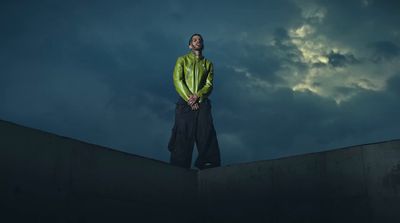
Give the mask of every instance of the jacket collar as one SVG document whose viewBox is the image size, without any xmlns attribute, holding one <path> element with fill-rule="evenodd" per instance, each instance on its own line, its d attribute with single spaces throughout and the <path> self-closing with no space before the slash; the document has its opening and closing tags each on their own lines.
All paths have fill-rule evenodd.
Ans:
<svg viewBox="0 0 400 223">
<path fill-rule="evenodd" d="M 204 59 L 204 56 L 200 57 L 202 58 L 197 58 L 195 54 L 194 55 L 193 51 L 190 50 L 188 54 L 190 58 L 197 59 L 195 60 L 200 60 Z"/>
</svg>

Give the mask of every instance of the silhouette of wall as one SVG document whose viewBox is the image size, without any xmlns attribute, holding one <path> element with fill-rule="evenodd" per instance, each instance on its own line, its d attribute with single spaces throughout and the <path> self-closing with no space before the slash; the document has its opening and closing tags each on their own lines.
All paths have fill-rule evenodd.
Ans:
<svg viewBox="0 0 400 223">
<path fill-rule="evenodd" d="M 0 121 L 0 222 L 97 222 L 198 222 L 198 217 L 196 205 L 197 194 L 196 171 L 175 167 L 163 162 L 121 152 L 67 138 L 20 126 L 8 122 Z"/>
<path fill-rule="evenodd" d="M 339 223 L 350 222 L 400 222 L 400 140 L 381 143 L 357 146 L 341 149 L 272 160 L 255 162 L 199 171 L 199 195 L 202 199 L 203 205 L 209 207 L 207 211 L 206 222 L 308 222 L 335 222 Z"/>
<path fill-rule="evenodd" d="M 117 151 L 6 122 L 0 120 L 0 222 L 251 222 L 400 222 L 400 148 L 400 140 L 357 146 L 324 152 L 296 156 L 272 160 L 260 161 L 227 166 L 199 171 L 182 169 L 163 162 Z"/>
</svg>

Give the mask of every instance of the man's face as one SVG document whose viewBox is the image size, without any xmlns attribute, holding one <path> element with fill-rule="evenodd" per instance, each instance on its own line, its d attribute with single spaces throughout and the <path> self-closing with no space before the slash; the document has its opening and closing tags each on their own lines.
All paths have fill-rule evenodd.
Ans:
<svg viewBox="0 0 400 223">
<path fill-rule="evenodd" d="M 194 37 L 193 35 L 191 42 L 189 46 L 190 49 L 195 50 L 202 50 L 203 48 L 203 41 L 201 37 L 196 35 Z"/>
</svg>

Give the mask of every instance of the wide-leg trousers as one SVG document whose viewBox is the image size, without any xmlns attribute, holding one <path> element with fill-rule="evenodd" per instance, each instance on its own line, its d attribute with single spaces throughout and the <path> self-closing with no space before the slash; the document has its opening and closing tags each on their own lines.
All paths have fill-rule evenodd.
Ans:
<svg viewBox="0 0 400 223">
<path fill-rule="evenodd" d="M 171 153 L 170 159 L 170 163 L 174 165 L 189 168 L 191 167 L 193 149 L 196 142 L 197 152 L 198 150 L 198 156 L 195 162 L 195 166 L 200 169 L 202 169 L 220 166 L 220 152 L 218 142 L 211 112 L 211 101 L 208 99 L 204 99 L 199 105 L 199 110 L 192 110 L 185 100 L 184 101 L 181 97 L 176 104 L 175 115 L 175 122 L 172 131 L 171 137 L 168 144 L 168 148 Z"/>
</svg>

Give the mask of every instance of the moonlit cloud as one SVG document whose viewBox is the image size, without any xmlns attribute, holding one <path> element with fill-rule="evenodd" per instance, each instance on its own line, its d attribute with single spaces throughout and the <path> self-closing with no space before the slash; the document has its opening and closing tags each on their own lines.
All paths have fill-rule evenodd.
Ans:
<svg viewBox="0 0 400 223">
<path fill-rule="evenodd" d="M 323 97 L 330 98 L 339 104 L 350 99 L 362 90 L 373 91 L 380 91 L 384 90 L 386 81 L 393 76 L 398 68 L 398 61 L 388 63 L 386 60 L 381 60 L 381 58 L 389 59 L 398 55 L 398 49 L 396 45 L 390 42 L 365 43 L 375 51 L 373 58 L 369 58 L 361 53 L 350 45 L 331 38 L 319 30 L 319 27 L 328 25 L 324 21 L 325 15 L 330 12 L 325 8 L 315 4 L 305 3 L 298 1 L 302 12 L 303 23 L 297 26 L 288 29 L 288 39 L 283 43 L 294 48 L 299 52 L 285 65 L 285 69 L 278 71 L 279 75 L 283 76 L 290 88 L 294 91 L 309 91 L 319 96 Z M 276 42 L 272 41 L 270 45 L 275 46 Z M 299 62 L 303 66 L 298 66 Z"/>
</svg>

